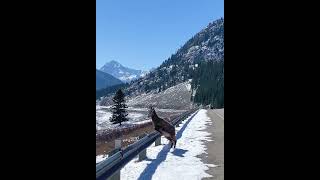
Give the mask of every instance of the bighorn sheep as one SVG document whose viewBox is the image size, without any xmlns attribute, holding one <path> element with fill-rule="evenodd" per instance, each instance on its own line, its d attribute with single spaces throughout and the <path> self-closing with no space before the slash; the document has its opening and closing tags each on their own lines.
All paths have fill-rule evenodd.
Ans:
<svg viewBox="0 0 320 180">
<path fill-rule="evenodd" d="M 160 132 L 160 134 L 164 136 L 169 140 L 171 144 L 170 148 L 172 148 L 172 146 L 176 147 L 176 142 L 177 142 L 176 138 L 175 129 L 173 125 L 172 125 L 167 121 L 163 119 L 158 117 L 156 113 L 154 108 L 151 106 L 150 105 L 149 110 L 148 117 L 151 117 L 154 125 L 154 129 L 159 132 Z"/>
</svg>

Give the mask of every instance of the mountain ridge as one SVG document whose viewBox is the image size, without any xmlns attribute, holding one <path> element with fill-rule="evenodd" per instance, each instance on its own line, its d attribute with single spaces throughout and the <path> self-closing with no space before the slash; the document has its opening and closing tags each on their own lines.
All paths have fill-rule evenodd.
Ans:
<svg viewBox="0 0 320 180">
<path fill-rule="evenodd" d="M 164 90 L 177 84 L 188 80 L 193 78 L 194 70 L 198 68 L 198 63 L 204 61 L 224 61 L 224 19 L 222 18 L 212 22 L 206 27 L 187 41 L 186 43 L 167 59 L 157 68 L 153 71 L 147 74 L 146 76 L 133 81 L 128 88 L 129 94 L 134 93 L 142 93 L 150 90 L 157 89 L 160 91 Z"/>
<path fill-rule="evenodd" d="M 105 63 L 99 70 L 106 73 L 110 74 L 115 77 L 119 79 L 123 82 L 129 82 L 133 80 L 144 76 L 147 72 L 147 71 L 138 70 L 130 68 L 124 66 L 118 62 L 114 60 L 112 60 L 110 61 Z"/>
<path fill-rule="evenodd" d="M 124 83 L 123 82 L 113 76 L 109 74 L 96 69 L 96 90 L 98 90 L 111 86 L 116 85 Z"/>
</svg>

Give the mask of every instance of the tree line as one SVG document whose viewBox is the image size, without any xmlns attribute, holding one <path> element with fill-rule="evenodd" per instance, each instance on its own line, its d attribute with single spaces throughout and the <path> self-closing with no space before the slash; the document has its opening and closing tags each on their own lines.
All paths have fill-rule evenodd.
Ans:
<svg viewBox="0 0 320 180">
<path fill-rule="evenodd" d="M 203 61 L 199 62 L 198 66 L 193 73 L 193 79 L 191 84 L 192 88 L 192 89 L 196 91 L 195 96 L 191 99 L 196 103 L 206 105 L 210 105 L 214 108 L 223 108 L 224 106 L 224 61 Z"/>
</svg>

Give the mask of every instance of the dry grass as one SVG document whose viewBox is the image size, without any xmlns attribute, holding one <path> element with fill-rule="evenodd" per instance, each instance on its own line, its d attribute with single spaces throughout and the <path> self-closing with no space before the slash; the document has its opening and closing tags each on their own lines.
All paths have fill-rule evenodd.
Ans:
<svg viewBox="0 0 320 180">
<path fill-rule="evenodd" d="M 122 138 L 121 136 L 119 137 L 113 136 L 112 138 L 108 138 L 108 140 L 107 141 L 99 140 L 96 141 L 96 155 L 105 154 L 106 154 L 112 150 L 114 149 L 114 140 L 118 138 L 121 138 L 122 140 L 122 147 L 125 147 L 133 143 L 137 140 L 139 136 L 145 133 L 150 133 L 153 131 L 154 131 L 152 123 L 149 123 L 149 124 L 143 127 L 138 127 L 127 132 L 122 134 Z"/>
</svg>

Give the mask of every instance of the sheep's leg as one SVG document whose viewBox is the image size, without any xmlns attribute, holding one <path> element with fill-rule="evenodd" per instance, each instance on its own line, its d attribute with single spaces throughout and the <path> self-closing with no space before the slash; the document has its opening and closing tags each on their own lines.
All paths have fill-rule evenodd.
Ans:
<svg viewBox="0 0 320 180">
<path fill-rule="evenodd" d="M 171 137 L 170 138 L 170 143 L 171 143 L 170 147 L 171 149 L 173 145 L 174 149 L 176 147 L 176 143 L 177 141 L 175 136 Z"/>
<path fill-rule="evenodd" d="M 174 134 L 173 139 L 174 148 L 176 148 L 176 144 L 177 140 L 175 135 Z"/>
<path fill-rule="evenodd" d="M 174 143 L 174 140 L 172 136 L 167 132 L 161 129 L 159 129 L 159 130 L 162 136 L 163 135 L 167 140 L 168 138 L 170 145 L 170 147 L 171 149 Z"/>
<path fill-rule="evenodd" d="M 171 137 L 165 137 L 169 140 L 170 146 L 170 148 L 172 148 L 173 142 Z"/>
</svg>

